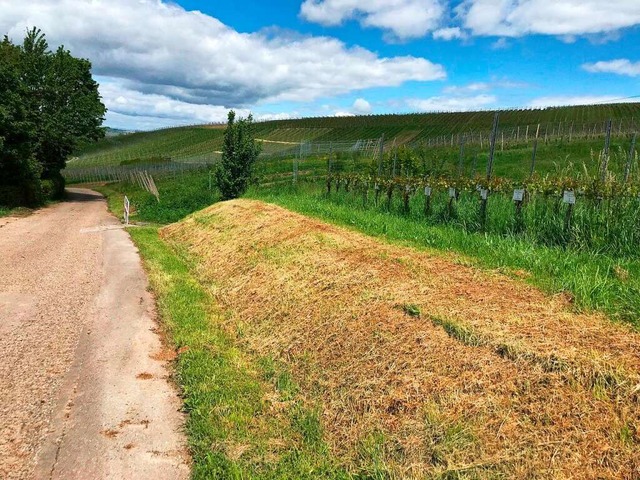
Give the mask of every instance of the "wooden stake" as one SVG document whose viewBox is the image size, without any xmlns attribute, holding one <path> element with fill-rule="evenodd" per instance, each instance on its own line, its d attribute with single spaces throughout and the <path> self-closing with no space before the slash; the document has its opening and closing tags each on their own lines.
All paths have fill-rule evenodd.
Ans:
<svg viewBox="0 0 640 480">
<path fill-rule="evenodd" d="M 459 158 L 458 173 L 461 178 L 462 177 L 464 172 L 463 173 L 464 167 L 464 137 L 460 137 L 460 142 Z"/>
<path fill-rule="evenodd" d="M 631 171 L 632 166 L 635 154 L 635 148 L 637 136 L 637 133 L 634 133 L 632 140 L 630 149 L 628 153 L 628 157 L 625 169 L 624 183 L 627 183 L 630 177 Z"/>
<path fill-rule="evenodd" d="M 499 122 L 499 114 L 497 111 L 494 116 L 494 120 L 493 125 L 491 136 L 490 147 L 489 158 L 487 166 L 487 182 L 491 179 L 492 174 L 495 151 L 497 133 Z"/>
<path fill-rule="evenodd" d="M 606 179 L 606 175 L 608 170 L 610 142 L 612 126 L 612 119 L 608 119 L 606 127 L 606 131 L 605 144 L 603 152 L 603 156 L 601 164 L 601 180 L 603 183 Z"/>
</svg>

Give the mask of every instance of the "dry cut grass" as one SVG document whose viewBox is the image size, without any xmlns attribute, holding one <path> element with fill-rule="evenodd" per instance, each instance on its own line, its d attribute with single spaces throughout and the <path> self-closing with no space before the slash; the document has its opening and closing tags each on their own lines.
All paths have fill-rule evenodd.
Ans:
<svg viewBox="0 0 640 480">
<path fill-rule="evenodd" d="M 218 204 L 161 231 L 162 237 L 193 255 L 198 276 L 229 313 L 227 326 L 245 346 L 259 355 L 272 356 L 286 363 L 308 399 L 320 409 L 325 437 L 333 453 L 356 472 L 374 459 L 397 478 L 587 478 L 640 479 L 640 336 L 623 326 L 612 323 L 602 315 L 573 313 L 567 297 L 548 297 L 533 288 L 501 274 L 470 268 L 462 258 L 432 254 L 391 245 L 260 202 L 241 200 Z"/>
</svg>

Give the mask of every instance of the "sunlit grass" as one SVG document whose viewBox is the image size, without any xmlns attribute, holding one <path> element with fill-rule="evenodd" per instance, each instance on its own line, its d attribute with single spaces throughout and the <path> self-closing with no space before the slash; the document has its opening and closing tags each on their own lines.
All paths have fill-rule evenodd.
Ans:
<svg viewBox="0 0 640 480">
<path fill-rule="evenodd" d="M 565 292 L 572 297 L 576 308 L 593 309 L 605 312 L 613 318 L 627 321 L 640 328 L 640 262 L 637 258 L 621 258 L 601 253 L 575 250 L 535 244 L 524 236 L 469 232 L 455 224 L 432 224 L 419 214 L 408 216 L 401 214 L 398 209 L 388 212 L 362 206 L 361 199 L 355 196 L 335 195 L 328 197 L 322 192 L 321 187 L 281 187 L 255 189 L 250 192 L 250 197 L 274 203 L 297 212 L 356 229 L 366 234 L 384 238 L 388 241 L 445 252 L 449 251 L 462 254 L 481 267 L 504 269 L 508 273 L 528 272 L 525 280 L 550 293 Z M 493 215 L 499 215 L 495 209 Z"/>
</svg>

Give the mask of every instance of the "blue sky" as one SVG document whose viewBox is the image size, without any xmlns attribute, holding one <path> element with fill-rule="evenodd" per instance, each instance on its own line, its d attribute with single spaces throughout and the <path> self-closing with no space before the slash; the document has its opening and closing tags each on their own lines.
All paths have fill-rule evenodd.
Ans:
<svg viewBox="0 0 640 480">
<path fill-rule="evenodd" d="M 400 112 L 466 110 L 639 100 L 640 92 L 640 0 L 467 0 L 284 0 L 235 2 L 184 0 L 169 3 L 157 0 L 32 0 L 28 2 L 0 1 L 0 30 L 19 42 L 26 28 L 36 25 L 46 33 L 52 47 L 63 44 L 75 54 L 91 59 L 108 109 L 108 126 L 127 129 L 150 129 L 173 125 L 223 121 L 230 107 L 245 115 L 251 111 L 259 119 Z"/>
</svg>

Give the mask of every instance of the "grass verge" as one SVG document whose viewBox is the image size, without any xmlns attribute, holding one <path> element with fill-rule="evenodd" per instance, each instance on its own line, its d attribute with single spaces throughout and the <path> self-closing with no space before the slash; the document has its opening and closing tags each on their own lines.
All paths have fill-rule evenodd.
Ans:
<svg viewBox="0 0 640 480">
<path fill-rule="evenodd" d="M 0 217 L 13 216 L 17 216 L 22 217 L 30 215 L 33 211 L 32 209 L 21 207 L 15 208 L 11 208 L 0 206 Z"/>
<path fill-rule="evenodd" d="M 608 256 L 553 247 L 537 246 L 516 237 L 491 234 L 469 233 L 453 226 L 429 224 L 422 219 L 364 208 L 339 196 L 328 197 L 306 187 L 281 187 L 275 188 L 255 188 L 249 193 L 249 197 L 276 204 L 299 213 L 351 228 L 371 236 L 378 237 L 390 242 L 435 251 L 453 252 L 464 255 L 470 263 L 480 267 L 498 269 L 515 276 L 524 277 L 526 281 L 549 293 L 568 293 L 578 309 L 597 310 L 605 312 L 614 319 L 627 322 L 640 329 L 640 262 L 636 259 L 622 259 Z"/>
<path fill-rule="evenodd" d="M 218 201 L 219 197 L 216 189 L 209 190 L 209 173 L 199 173 L 169 177 L 157 178 L 156 184 L 160 194 L 160 202 L 152 195 L 135 184 L 125 183 L 113 183 L 91 188 L 100 192 L 108 198 L 109 207 L 114 214 L 122 218 L 123 210 L 122 199 L 126 194 L 131 202 L 132 212 L 131 221 L 146 222 L 156 224 L 166 224 L 176 222 L 189 214 L 206 207 Z"/>
<path fill-rule="evenodd" d="M 317 408 L 303 399 L 287 370 L 270 358 L 257 358 L 242 349 L 236 333 L 226 331 L 221 320 L 223 312 L 217 311 L 208 293 L 190 273 L 189 260 L 162 241 L 155 228 L 148 227 L 129 230 L 141 253 L 157 302 L 159 312 L 172 348 L 177 352 L 176 371 L 188 417 L 186 428 L 193 461 L 193 479 L 223 478 L 228 479 L 386 478 L 376 470 L 355 474 L 347 472 L 334 461 L 324 442 Z"/>
</svg>

